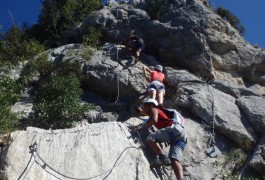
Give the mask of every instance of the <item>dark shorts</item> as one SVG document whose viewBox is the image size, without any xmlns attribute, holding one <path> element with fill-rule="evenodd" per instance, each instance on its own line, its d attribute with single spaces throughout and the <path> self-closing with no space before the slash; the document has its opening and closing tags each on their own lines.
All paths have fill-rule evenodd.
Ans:
<svg viewBox="0 0 265 180">
<path fill-rule="evenodd" d="M 148 92 L 157 90 L 164 91 L 165 91 L 165 87 L 164 84 L 158 81 L 152 81 L 149 86 L 147 90 Z"/>
</svg>

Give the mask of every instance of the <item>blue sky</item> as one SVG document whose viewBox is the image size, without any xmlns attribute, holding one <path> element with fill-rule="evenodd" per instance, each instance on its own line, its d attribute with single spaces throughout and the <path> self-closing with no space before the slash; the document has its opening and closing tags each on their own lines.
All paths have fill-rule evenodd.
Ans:
<svg viewBox="0 0 265 180">
<path fill-rule="evenodd" d="M 263 48 L 265 48 L 265 0 L 257 0 L 253 1 L 247 0 L 209 0 L 214 8 L 219 6 L 223 7 L 231 12 L 240 19 L 241 23 L 245 28 L 245 33 L 244 38 L 253 45 L 258 45 Z M 26 22 L 30 25 L 37 22 L 40 8 L 42 0 L 0 0 L 0 25 L 2 25 L 2 31 L 5 31 L 11 25 L 13 21 L 18 25 L 22 25 L 22 22 Z"/>
<path fill-rule="evenodd" d="M 265 48 L 265 0 L 252 0 L 254 1 L 248 0 L 210 0 L 211 3 L 212 1 L 212 6 L 215 7 L 221 6 L 227 9 L 240 19 L 241 24 L 245 27 L 245 31 L 244 38 L 253 45 L 258 45 L 263 48 Z"/>
</svg>

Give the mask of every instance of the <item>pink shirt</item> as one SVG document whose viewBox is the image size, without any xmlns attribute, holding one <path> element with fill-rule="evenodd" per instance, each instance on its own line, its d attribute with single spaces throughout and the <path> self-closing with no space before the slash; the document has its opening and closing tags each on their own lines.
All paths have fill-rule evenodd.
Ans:
<svg viewBox="0 0 265 180">
<path fill-rule="evenodd" d="M 162 83 L 164 79 L 164 77 L 165 77 L 163 73 L 158 71 L 152 71 L 150 79 L 150 82 L 154 81 L 155 80 L 156 80 Z"/>
</svg>

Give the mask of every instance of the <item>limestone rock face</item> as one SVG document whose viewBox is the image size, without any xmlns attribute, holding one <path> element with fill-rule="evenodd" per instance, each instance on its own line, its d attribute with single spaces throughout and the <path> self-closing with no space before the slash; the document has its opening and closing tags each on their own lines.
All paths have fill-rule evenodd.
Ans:
<svg viewBox="0 0 265 180">
<path fill-rule="evenodd" d="M 125 49 L 119 49 L 118 45 L 107 43 L 102 47 L 102 50 L 96 51 L 87 47 L 77 44 L 71 44 L 59 47 L 48 51 L 48 56 L 49 60 L 56 63 L 65 62 L 79 63 L 86 77 L 84 84 L 90 90 L 106 95 L 113 96 L 111 95 L 119 96 L 119 98 L 136 95 L 145 92 L 148 82 L 144 79 L 143 72 L 143 64 L 140 62 L 134 65 L 132 61 L 129 57 L 123 58 Z M 145 61 L 152 61 L 153 64 L 157 64 L 156 59 L 151 56 L 145 55 L 144 57 Z M 89 57 L 85 57 L 89 50 L 93 54 Z"/>
<path fill-rule="evenodd" d="M 205 2 L 200 0 L 179 0 L 175 1 L 169 1 L 160 8 L 158 17 L 149 17 L 151 16 L 144 10 L 150 8 L 150 0 L 137 8 L 126 4 L 111 6 L 106 6 L 97 12 L 90 15 L 82 24 L 76 36 L 85 33 L 88 26 L 93 25 L 98 25 L 107 31 L 107 39 L 112 42 L 116 42 L 120 41 L 128 35 L 133 27 L 136 33 L 140 35 L 144 40 L 146 45 L 145 51 L 160 59 L 162 62 L 176 65 L 187 68 L 193 73 L 205 77 L 212 79 L 223 74 L 229 74 L 235 79 L 239 76 L 249 81 L 261 84 L 264 84 L 265 65 L 264 50 L 252 46 L 241 37 L 237 30 L 232 27 L 229 23 L 213 12 Z"/>
<path fill-rule="evenodd" d="M 229 95 L 215 89 L 210 86 L 211 85 L 197 83 L 197 84 L 186 83 L 182 83 L 178 88 L 176 103 L 181 106 L 188 109 L 199 117 L 210 126 L 213 126 L 213 120 L 216 130 L 228 138 L 237 143 L 242 147 L 246 149 L 252 149 L 255 142 L 251 133 L 251 127 L 236 105 L 236 99 Z"/>
<path fill-rule="evenodd" d="M 250 166 L 254 168 L 256 170 L 263 175 L 265 175 L 265 135 L 263 135 L 263 136 L 254 152 L 253 156 L 250 162 Z"/>
<path fill-rule="evenodd" d="M 243 85 L 237 85 L 237 84 L 222 80 L 214 80 L 211 84 L 214 88 L 218 89 L 223 92 L 232 96 L 236 98 L 239 98 L 241 96 L 259 96 L 260 94 L 256 91 L 249 88 L 247 88 Z"/>
<path fill-rule="evenodd" d="M 260 173 L 264 173 L 264 142 L 265 116 L 264 112 L 265 78 L 265 51 L 250 45 L 240 36 L 238 32 L 209 8 L 205 0 L 171 0 L 162 6 L 157 17 L 151 17 L 145 9 L 152 0 L 135 0 L 124 4 L 115 3 L 89 15 L 83 23 L 67 36 L 80 41 L 90 25 L 101 26 L 106 34 L 104 43 L 98 50 L 81 44 L 68 44 L 52 49 L 47 50 L 48 60 L 58 65 L 62 62 L 79 63 L 84 76 L 82 87 L 85 93 L 80 98 L 80 103 L 94 103 L 97 109 L 86 112 L 86 117 L 72 129 L 52 130 L 46 130 L 30 127 L 25 131 L 15 131 L 7 138 L 0 137 L 0 179 L 6 180 L 21 179 L 45 180 L 56 179 L 138 179 L 142 180 L 157 179 L 175 179 L 174 173 L 170 167 L 150 170 L 149 166 L 154 160 L 154 154 L 145 142 L 148 131 L 144 130 L 137 133 L 133 127 L 148 118 L 134 115 L 135 107 L 142 103 L 143 99 L 147 97 L 146 89 L 149 85 L 143 74 L 143 67 L 161 64 L 164 68 L 166 93 L 164 104 L 165 108 L 175 108 L 186 118 L 185 130 L 189 139 L 181 162 L 183 166 L 186 179 L 223 179 L 234 176 L 233 172 L 239 173 L 240 165 L 249 165 Z M 32 105 L 34 98 L 35 85 L 44 80 L 37 73 L 30 77 L 30 87 L 25 88 L 21 100 L 13 105 L 11 111 L 21 113 L 19 118 L 27 119 L 32 110 Z M 140 57 L 140 61 L 134 64 L 126 49 L 117 44 L 131 32 L 132 28 L 144 39 L 146 46 Z M 215 137 L 215 145 L 221 150 L 222 154 L 215 158 L 210 158 L 205 151 L 212 145 L 211 140 Z M 244 159 L 237 164 L 232 157 L 234 148 L 247 150 Z M 18 79 L 23 69 L 24 63 L 16 69 L 10 71 L 11 79 Z M 9 73 L 1 71 L 0 76 Z M 166 152 L 169 148 L 162 144 Z"/>
<path fill-rule="evenodd" d="M 147 134 L 141 131 L 138 134 L 133 127 L 141 122 L 148 117 L 131 118 L 124 122 L 106 122 L 91 124 L 81 127 L 71 129 L 55 130 L 44 130 L 32 127 L 28 127 L 26 131 L 19 131 L 13 132 L 10 136 L 10 143 L 1 153 L 1 169 L 0 178 L 4 180 L 11 179 L 40 179 L 44 180 L 61 179 L 105 179 L 141 179 L 145 180 L 154 179 L 175 179 L 174 173 L 171 167 L 160 169 L 150 169 L 149 166 L 154 160 L 154 152 L 151 151 L 145 140 Z M 205 152 L 209 145 L 210 132 L 204 124 L 185 116 L 185 129 L 188 140 L 183 156 L 182 164 L 184 168 L 184 174 L 187 179 L 222 179 L 222 175 L 226 172 L 226 166 L 220 165 L 225 162 L 227 158 L 225 154 L 231 150 L 231 146 L 228 141 L 216 135 L 216 145 L 224 154 L 214 158 L 210 158 Z M 211 168 L 217 160 L 221 164 Z M 169 147 L 163 146 L 164 151 L 168 152 Z M 205 171 L 205 173 L 200 172 Z"/>
<path fill-rule="evenodd" d="M 256 96 L 244 96 L 237 99 L 237 103 L 240 108 L 243 112 L 254 129 L 255 131 L 261 135 L 263 135 L 265 132 L 265 98 Z"/>
<path fill-rule="evenodd" d="M 26 131 L 17 131 L 11 134 L 12 141 L 8 148 L 8 151 L 5 152 L 6 156 L 2 156 L 2 163 L 6 168 L 1 174 L 1 179 L 5 180 L 10 179 L 41 179 L 45 180 L 77 178 L 82 179 L 90 179 L 88 178 L 101 179 L 131 179 L 157 179 L 149 169 L 149 164 L 137 142 L 134 142 L 127 128 L 124 124 L 115 122 L 103 123 L 92 124 L 82 128 L 48 131 L 36 128 L 29 127 Z"/>
<path fill-rule="evenodd" d="M 166 82 L 169 86 L 173 87 L 177 87 L 178 84 L 182 82 L 202 82 L 199 78 L 194 75 L 190 73 L 186 70 L 177 70 L 173 68 L 167 67 L 165 69 L 166 78 Z"/>
</svg>

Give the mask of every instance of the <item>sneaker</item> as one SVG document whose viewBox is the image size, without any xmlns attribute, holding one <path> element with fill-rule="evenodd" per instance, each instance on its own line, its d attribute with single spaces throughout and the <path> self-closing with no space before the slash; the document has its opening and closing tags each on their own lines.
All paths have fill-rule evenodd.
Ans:
<svg viewBox="0 0 265 180">
<path fill-rule="evenodd" d="M 165 155 L 161 154 L 160 156 L 159 154 L 159 160 L 163 165 L 167 166 L 171 165 L 170 159 Z"/>
<path fill-rule="evenodd" d="M 133 64 L 137 64 L 139 62 L 139 58 L 137 56 L 134 60 Z"/>
<path fill-rule="evenodd" d="M 153 165 L 160 166 L 162 165 L 162 163 L 159 158 L 159 156 L 156 156 L 155 161 L 154 160 Z"/>
</svg>

